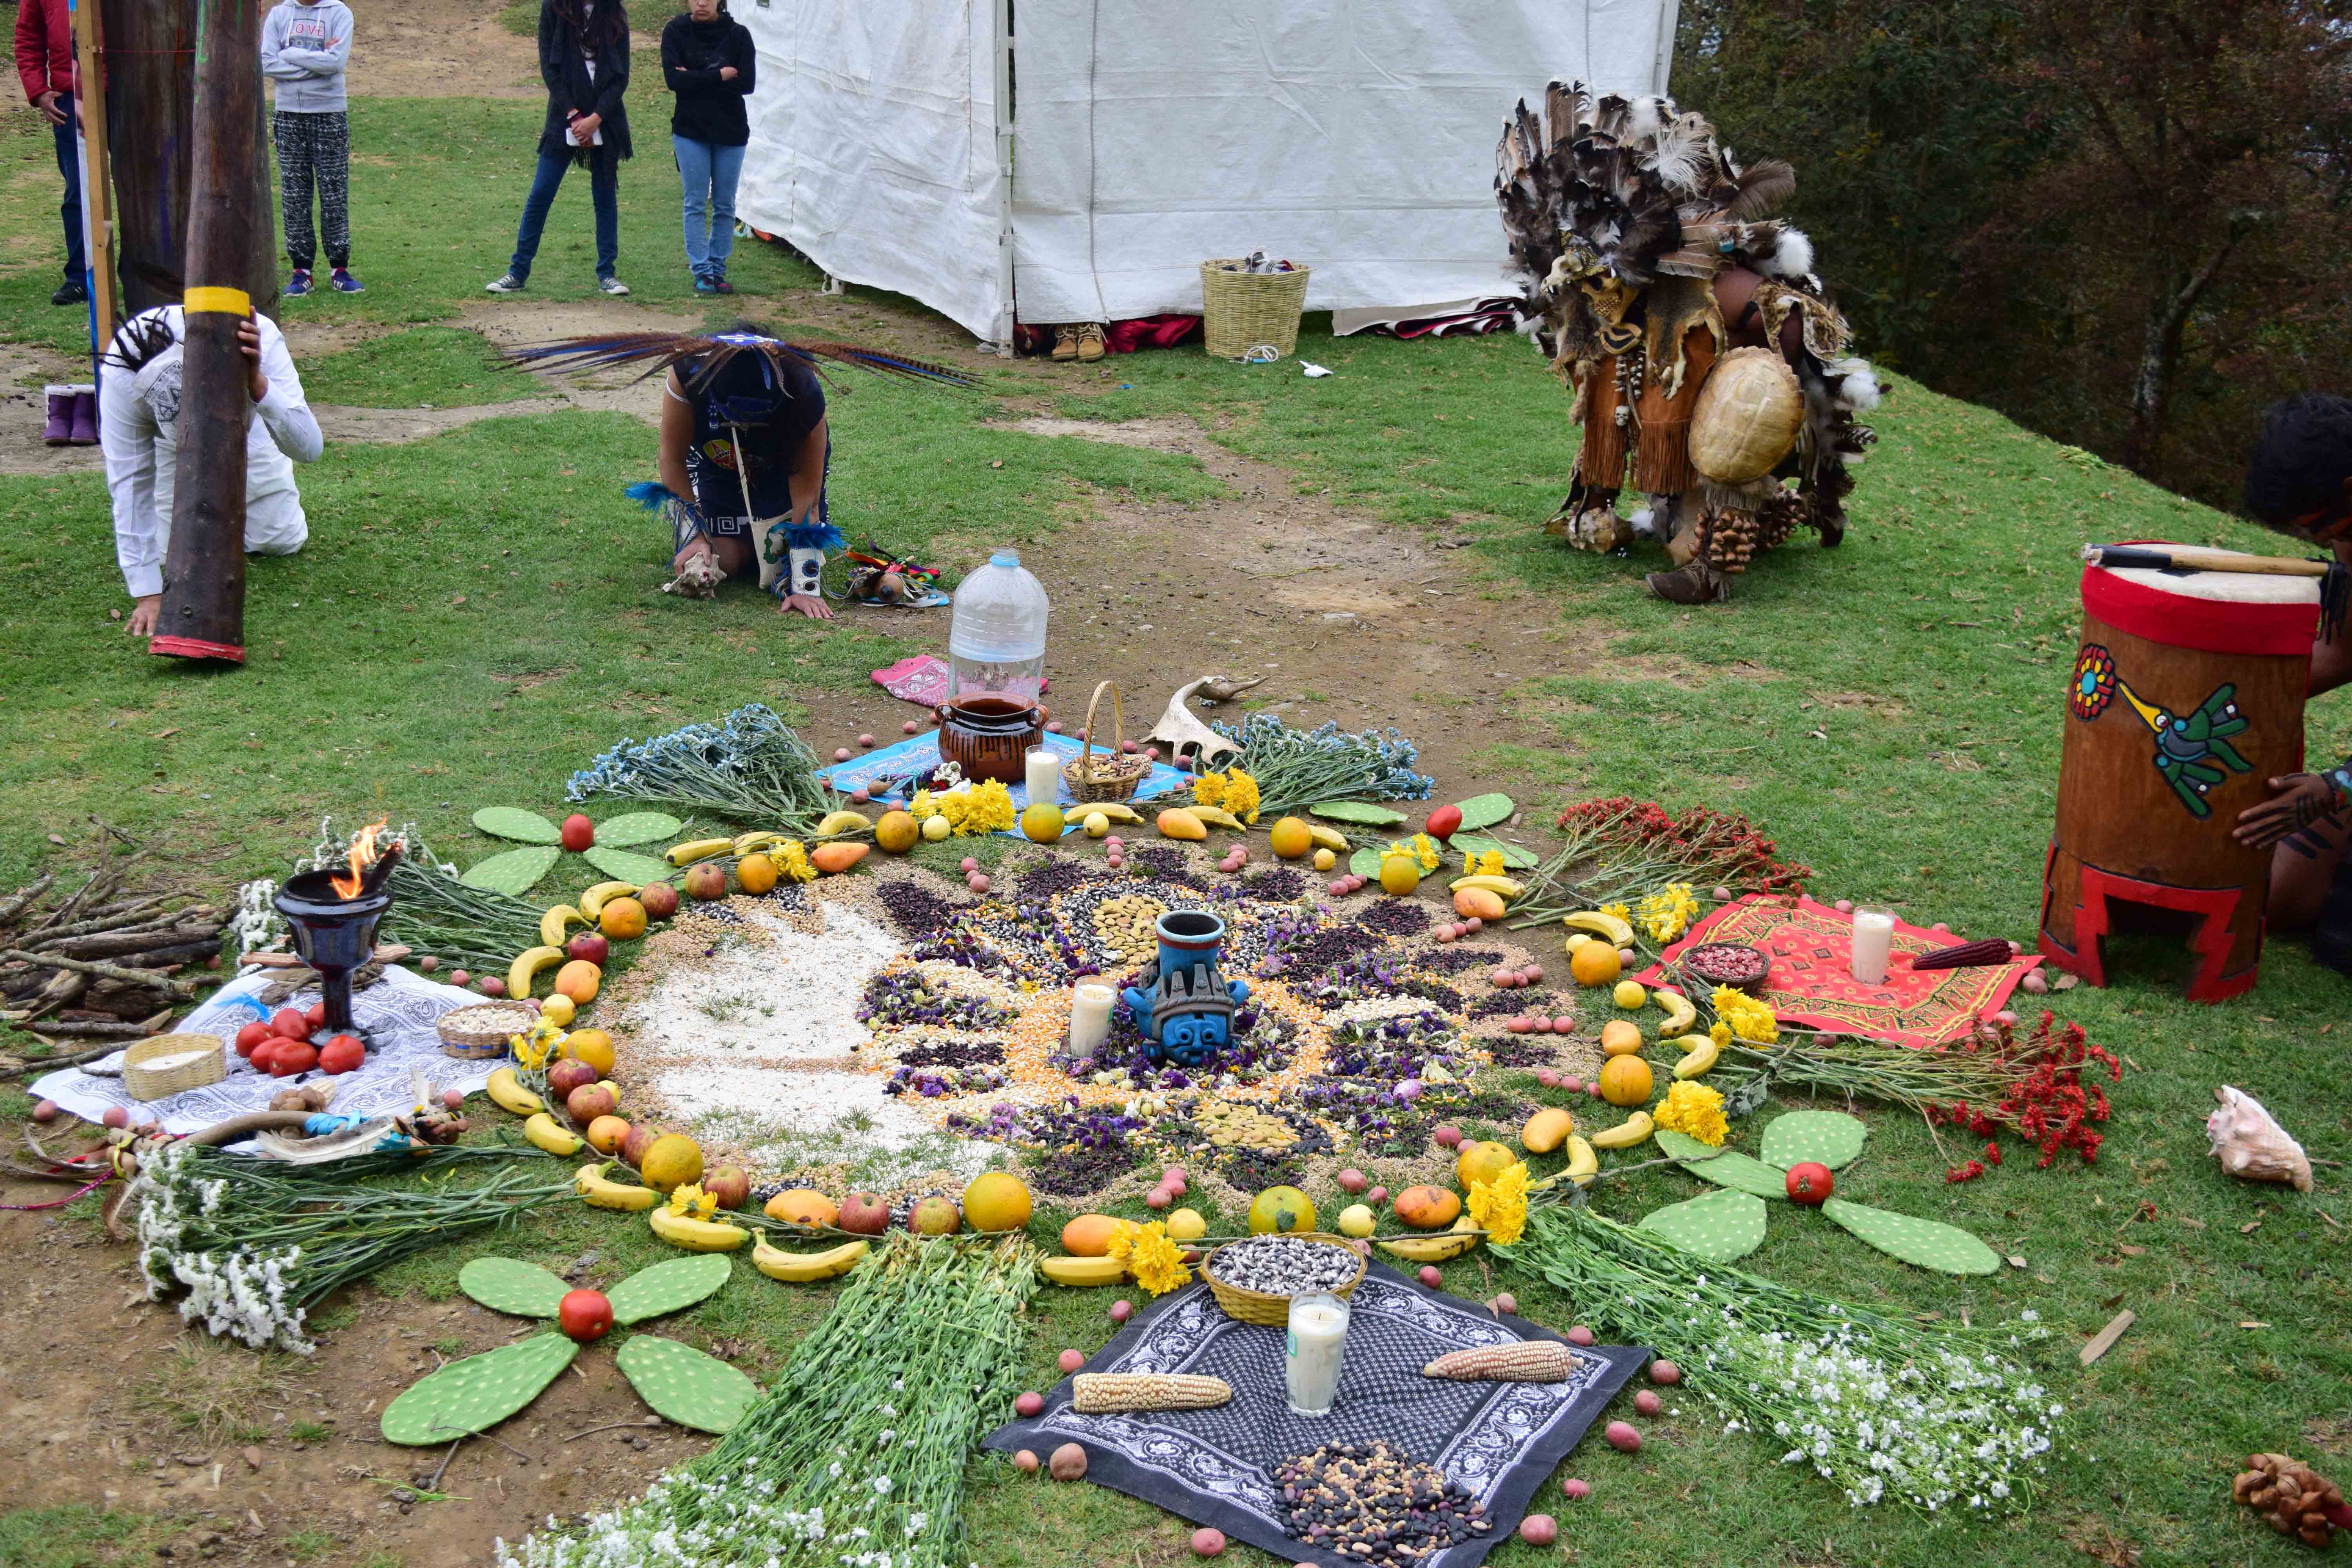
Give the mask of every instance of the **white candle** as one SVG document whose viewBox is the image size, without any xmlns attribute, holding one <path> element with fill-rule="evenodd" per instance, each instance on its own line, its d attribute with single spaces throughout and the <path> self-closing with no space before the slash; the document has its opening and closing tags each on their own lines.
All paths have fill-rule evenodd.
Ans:
<svg viewBox="0 0 2352 1568">
<path fill-rule="evenodd" d="M 1108 1037 L 1111 1015 L 1118 995 L 1114 987 L 1098 982 L 1082 981 L 1074 988 L 1069 1035 L 1070 1047 L 1076 1056 L 1087 1057 Z"/>
<path fill-rule="evenodd" d="M 1859 984 L 1878 985 L 1885 982 L 1895 917 L 1889 911 L 1855 909 L 1852 916 L 1851 975 Z"/>
<path fill-rule="evenodd" d="M 1293 1297 L 1288 1309 L 1286 1364 L 1287 1402 L 1293 1414 L 1318 1417 L 1329 1414 L 1336 1397 L 1350 1311 L 1345 1300 L 1325 1292 Z"/>
<path fill-rule="evenodd" d="M 1026 752 L 1024 779 L 1028 803 L 1052 805 L 1057 801 L 1061 784 L 1061 760 L 1058 754 L 1048 748 L 1039 747 Z"/>
</svg>

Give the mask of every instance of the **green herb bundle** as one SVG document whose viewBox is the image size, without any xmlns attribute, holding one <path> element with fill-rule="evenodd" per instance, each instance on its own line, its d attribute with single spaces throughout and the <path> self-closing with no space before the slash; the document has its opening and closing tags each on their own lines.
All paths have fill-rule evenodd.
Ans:
<svg viewBox="0 0 2352 1568">
<path fill-rule="evenodd" d="M 2046 1329 L 1971 1330 L 1897 1318 L 1784 1286 L 1686 1253 L 1654 1233 L 1631 1227 L 1580 1207 L 1552 1205 L 1533 1212 L 1523 1239 L 1496 1255 L 1537 1273 L 1571 1297 L 1587 1321 L 1624 1342 L 1651 1345 L 1681 1366 L 1690 1391 L 1725 1414 L 1727 1431 L 1748 1430 L 1781 1448 L 1783 1463 L 1809 1465 L 1862 1507 L 1890 1497 L 1931 1512 L 1956 1506 L 1982 1511 L 2022 1507 L 2054 1441 L 2063 1407 L 1995 1346 L 2046 1338 Z"/>
<path fill-rule="evenodd" d="M 835 802 L 827 786 L 814 775 L 821 763 L 815 752 L 765 704 L 751 704 L 730 712 L 721 722 L 695 724 L 645 742 L 624 741 L 569 779 L 566 798 L 576 803 L 596 796 L 658 802 L 729 819 L 791 831 L 809 829 Z"/>
<path fill-rule="evenodd" d="M 1434 780 L 1413 770 L 1418 748 L 1393 727 L 1349 734 L 1330 721 L 1310 731 L 1297 730 L 1272 713 L 1251 713 L 1239 727 L 1217 721 L 1213 729 L 1242 748 L 1238 764 L 1258 785 L 1260 815 L 1268 818 L 1320 804 L 1346 799 L 1371 800 L 1427 799 L 1434 790 Z"/>
<path fill-rule="evenodd" d="M 498 1552 L 499 1568 L 601 1568 L 607 1564 L 713 1565 L 754 1563 L 793 1568 L 845 1563 L 950 1564 L 966 1563 L 962 1510 L 963 1468 L 982 1436 L 1003 1417 L 1021 1384 L 1025 1306 L 1035 1287 L 1036 1251 L 1019 1238 L 994 1242 L 925 1241 L 901 1232 L 853 1272 L 831 1314 L 799 1343 L 771 1391 L 703 1458 L 658 1479 L 643 1499 L 592 1519 L 579 1536 L 541 1532 Z"/>
</svg>

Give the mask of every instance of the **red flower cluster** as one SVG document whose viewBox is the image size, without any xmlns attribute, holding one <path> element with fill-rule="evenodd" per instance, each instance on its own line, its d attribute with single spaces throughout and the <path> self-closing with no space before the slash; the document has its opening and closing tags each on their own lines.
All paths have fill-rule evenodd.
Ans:
<svg viewBox="0 0 2352 1568">
<path fill-rule="evenodd" d="M 1612 847 L 1653 852 L 1680 863 L 1691 879 L 1727 883 L 1742 892 L 1801 894 L 1811 868 L 1778 861 L 1776 842 L 1762 836 L 1744 816 L 1698 805 L 1677 816 L 1654 803 L 1621 796 L 1580 803 L 1565 810 L 1557 822 L 1560 829 L 1581 829 Z"/>
<path fill-rule="evenodd" d="M 2081 1081 L 2085 1063 L 2105 1067 L 2110 1081 L 2120 1081 L 2120 1061 L 2112 1052 L 2088 1043 L 2081 1027 L 2070 1023 L 2054 1029 L 2054 1015 L 2045 1010 L 2032 1035 L 2021 1045 L 2010 1026 L 1993 1026 L 1990 1038 L 1972 1038 L 1963 1050 L 1995 1057 L 2012 1075 L 2000 1099 L 1990 1106 L 1965 1102 L 1927 1107 L 1927 1119 L 1988 1138 L 1983 1160 L 1996 1166 L 2002 1163 L 1997 1135 L 2004 1130 L 2040 1147 L 2037 1168 L 2048 1168 L 2063 1150 L 2074 1150 L 2085 1164 L 2093 1163 L 2105 1138 L 2092 1128 L 2109 1120 L 2111 1105 L 2101 1085 Z M 1972 1160 L 1948 1172 L 1948 1182 L 1963 1182 L 1985 1174 L 1986 1163 Z"/>
</svg>

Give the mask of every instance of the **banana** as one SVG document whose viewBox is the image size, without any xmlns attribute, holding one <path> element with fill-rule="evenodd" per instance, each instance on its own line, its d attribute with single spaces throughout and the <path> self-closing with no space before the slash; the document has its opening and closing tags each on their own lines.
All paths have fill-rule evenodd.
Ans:
<svg viewBox="0 0 2352 1568">
<path fill-rule="evenodd" d="M 1646 1111 L 1637 1110 L 1632 1113 L 1622 1124 L 1591 1135 L 1589 1142 L 1594 1149 L 1621 1149 L 1637 1146 L 1651 1138 L 1654 1129 L 1653 1118 Z"/>
<path fill-rule="evenodd" d="M 1653 993 L 1654 999 L 1666 1011 L 1666 1016 L 1659 1023 L 1658 1033 L 1661 1038 L 1685 1033 L 1695 1025 L 1696 1018 L 1696 1008 L 1689 999 L 1678 992 L 1661 989 Z"/>
<path fill-rule="evenodd" d="M 739 836 L 730 841 L 730 852 L 738 858 L 757 851 L 763 850 L 785 842 L 785 836 L 773 830 L 755 830 Z"/>
<path fill-rule="evenodd" d="M 788 1253 L 770 1247 L 763 1238 L 754 1242 L 752 1263 L 759 1271 L 780 1281 L 803 1283 L 835 1277 L 845 1272 L 869 1253 L 869 1243 L 863 1239 L 848 1242 L 822 1252 L 811 1254 Z"/>
<path fill-rule="evenodd" d="M 545 1102 L 537 1095 L 522 1088 L 512 1067 L 500 1067 L 490 1073 L 485 1090 L 496 1104 L 513 1114 L 526 1117 L 547 1110 Z"/>
<path fill-rule="evenodd" d="M 1477 889 L 1495 892 L 1507 902 L 1517 900 L 1526 892 L 1521 881 L 1507 877 L 1489 874 L 1476 874 L 1457 879 L 1449 884 L 1449 890 L 1459 891 L 1467 889 Z"/>
<path fill-rule="evenodd" d="M 1381 1241 L 1378 1245 L 1391 1255 L 1417 1264 L 1444 1262 L 1463 1256 L 1474 1249 L 1480 1238 L 1480 1232 L 1451 1230 L 1423 1237 L 1414 1237 Z"/>
<path fill-rule="evenodd" d="M 540 933 L 541 943 L 560 947 L 564 943 L 568 926 L 572 923 L 588 924 L 593 923 L 580 909 L 568 904 L 561 904 L 549 908 L 541 918 Z"/>
<path fill-rule="evenodd" d="M 581 897 L 580 909 L 588 921 L 593 921 L 599 918 L 604 905 L 614 898 L 635 895 L 639 889 L 639 885 L 620 881 L 607 881 L 593 886 Z"/>
<path fill-rule="evenodd" d="M 562 1127 L 545 1110 L 531 1114 L 526 1121 L 523 1129 L 525 1137 L 534 1145 L 549 1152 L 562 1156 L 568 1156 L 578 1152 L 584 1142 L 582 1138 Z"/>
<path fill-rule="evenodd" d="M 858 812 L 845 809 L 830 812 L 819 822 L 814 831 L 814 837 L 826 838 L 871 830 L 872 823 Z"/>
<path fill-rule="evenodd" d="M 604 1173 L 614 1163 L 608 1160 L 583 1164 L 575 1174 L 574 1189 L 590 1206 L 625 1212 L 640 1212 L 649 1209 L 660 1201 L 660 1194 L 650 1188 L 621 1184 L 606 1178 Z"/>
<path fill-rule="evenodd" d="M 682 868 L 698 861 L 731 852 L 733 841 L 728 837 L 689 841 L 674 846 L 665 852 L 665 858 L 671 866 Z"/>
<path fill-rule="evenodd" d="M 750 1239 L 750 1231 L 735 1225 L 687 1217 L 664 1205 L 651 1209 L 648 1221 L 654 1233 L 665 1241 L 688 1250 L 705 1252 L 732 1251 Z"/>
<path fill-rule="evenodd" d="M 1046 1279 L 1059 1286 L 1087 1287 L 1116 1285 L 1127 1277 L 1124 1259 L 1104 1258 L 1054 1257 L 1041 1260 L 1040 1269 Z"/>
<path fill-rule="evenodd" d="M 1184 807 L 1189 813 L 1205 824 L 1239 832 L 1247 832 L 1247 826 L 1239 818 L 1219 807 L 1194 804 Z"/>
<path fill-rule="evenodd" d="M 1318 822 L 1309 824 L 1310 839 L 1314 847 L 1331 849 L 1336 853 L 1347 853 L 1350 848 L 1349 841 L 1342 833 Z"/>
<path fill-rule="evenodd" d="M 1146 820 L 1129 805 L 1117 802 L 1095 802 L 1085 804 L 1079 810 L 1085 814 L 1100 813 L 1115 824 L 1140 825 Z"/>
<path fill-rule="evenodd" d="M 1571 929 L 1588 931 L 1603 937 L 1621 948 L 1631 946 L 1634 941 L 1634 932 L 1629 921 L 1600 910 L 1585 910 L 1565 916 L 1562 923 Z"/>
<path fill-rule="evenodd" d="M 1687 1079 L 1705 1075 L 1717 1063 L 1719 1048 L 1714 1040 L 1706 1036 L 1692 1035 L 1667 1043 L 1685 1048 L 1687 1053 L 1675 1063 L 1672 1070 L 1675 1079 Z"/>
<path fill-rule="evenodd" d="M 507 979 L 508 994 L 519 1002 L 530 995 L 533 978 L 541 969 L 563 961 L 564 953 L 562 946 L 550 944 L 529 948 L 513 960 Z"/>
<path fill-rule="evenodd" d="M 1565 1173 L 1579 1187 L 1588 1186 L 1599 1171 L 1597 1156 L 1591 1143 L 1581 1136 L 1572 1135 L 1567 1140 L 1570 1160 Z"/>
</svg>

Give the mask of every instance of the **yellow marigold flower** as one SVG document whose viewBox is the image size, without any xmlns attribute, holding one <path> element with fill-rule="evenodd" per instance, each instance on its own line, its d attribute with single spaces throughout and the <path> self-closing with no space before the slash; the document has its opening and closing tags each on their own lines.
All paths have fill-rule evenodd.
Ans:
<svg viewBox="0 0 2352 1568">
<path fill-rule="evenodd" d="M 1719 1018 L 1708 1030 L 1708 1037 L 1719 1049 L 1727 1047 L 1730 1045 L 1734 1037 L 1730 1026 Z"/>
<path fill-rule="evenodd" d="M 1519 1241 L 1526 1223 L 1528 1201 L 1528 1168 L 1524 1163 L 1517 1163 L 1504 1169 L 1490 1181 L 1473 1182 L 1466 1205 L 1473 1221 L 1484 1231 L 1490 1245 L 1509 1246 Z"/>
<path fill-rule="evenodd" d="M 1622 902 L 1602 905 L 1599 912 L 1630 922 L 1633 918 L 1632 913 L 1627 905 Z"/>
<path fill-rule="evenodd" d="M 779 853 L 783 872 L 791 879 L 796 882 L 807 882 L 814 880 L 818 873 L 811 862 L 804 847 L 800 841 L 793 840 L 783 843 Z"/>
<path fill-rule="evenodd" d="M 1129 1258 L 1139 1228 L 1133 1221 L 1121 1221 L 1109 1237 L 1103 1255 L 1107 1257 L 1124 1260 Z M 1077 1146 L 1073 1143 L 1070 1148 L 1074 1149 Z"/>
<path fill-rule="evenodd" d="M 709 1219 L 715 1215 L 718 1206 L 716 1195 L 707 1192 L 698 1184 L 683 1184 L 674 1189 L 669 1196 L 668 1206 L 673 1213 L 691 1219 Z"/>
<path fill-rule="evenodd" d="M 1476 856 L 1470 863 L 1468 874 L 1496 876 L 1506 875 L 1506 865 L 1502 852 L 1498 850 L 1489 850 Z"/>
<path fill-rule="evenodd" d="M 538 1071 L 554 1056 L 566 1037 L 565 1032 L 550 1020 L 542 1019 L 534 1024 L 527 1035 L 510 1037 L 509 1045 L 518 1066 L 528 1071 Z"/>
<path fill-rule="evenodd" d="M 1131 1238 L 1127 1254 L 1129 1268 L 1139 1286 L 1155 1297 L 1191 1282 L 1192 1272 L 1181 1260 L 1181 1249 L 1168 1237 L 1166 1224 L 1156 1221 L 1142 1226 Z"/>
<path fill-rule="evenodd" d="M 1709 1000 L 1721 1022 L 1728 1025 L 1733 1034 L 1742 1040 L 1769 1044 L 1777 1041 L 1777 1018 L 1769 1005 L 1728 986 L 1717 986 Z"/>
<path fill-rule="evenodd" d="M 1209 772 L 1196 779 L 1192 788 L 1192 795 L 1197 804 L 1212 806 L 1219 806 L 1224 799 L 1226 781 L 1223 774 Z"/>
<path fill-rule="evenodd" d="M 928 789 L 917 791 L 908 805 L 909 814 L 919 820 L 940 814 L 940 808 Z"/>
<path fill-rule="evenodd" d="M 1680 1132 L 1711 1147 L 1720 1147 L 1727 1138 L 1728 1127 L 1723 1110 L 1723 1095 L 1694 1080 L 1678 1080 L 1672 1085 L 1665 1100 L 1654 1112 L 1654 1123 L 1658 1128 Z"/>
<path fill-rule="evenodd" d="M 951 825 L 958 835 L 979 835 L 1008 829 L 1014 825 L 1015 816 L 1006 785 L 1002 781 L 991 780 L 959 793 L 962 803 L 961 819 L 951 816 Z M 952 795 L 948 799 L 954 800 L 960 796 Z"/>
<path fill-rule="evenodd" d="M 1233 767 L 1227 773 L 1224 784 L 1224 807 L 1233 815 L 1249 822 L 1255 821 L 1260 802 L 1260 793 L 1256 781 L 1238 767 Z"/>
<path fill-rule="evenodd" d="M 1415 835 L 1410 843 L 1411 851 L 1415 856 L 1423 873 L 1434 871 L 1441 862 L 1441 852 L 1434 841 L 1425 833 Z"/>
</svg>

